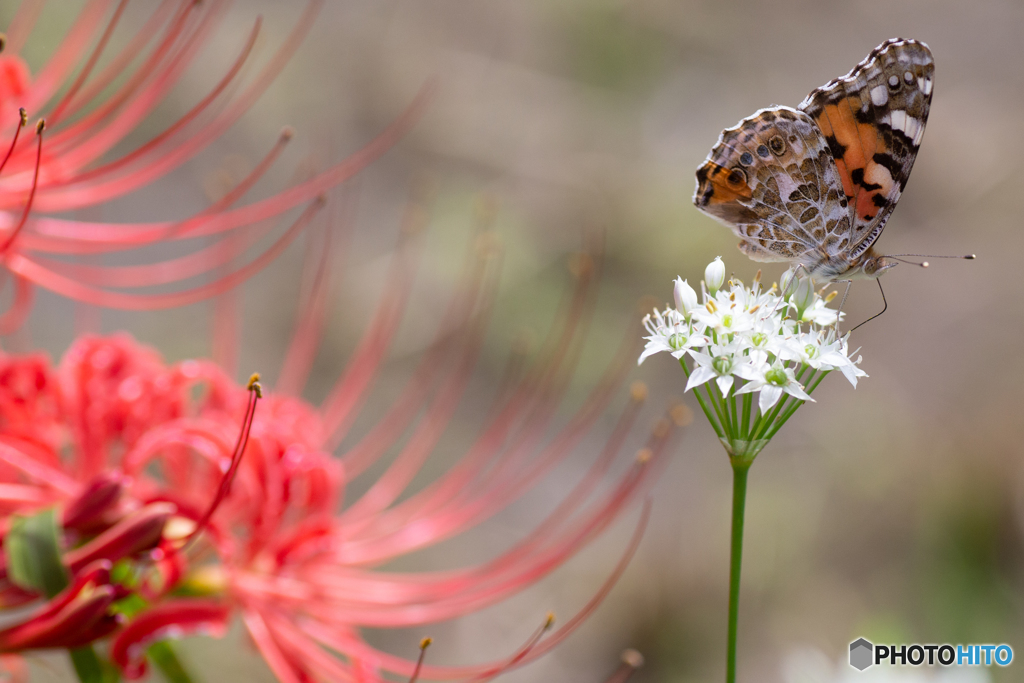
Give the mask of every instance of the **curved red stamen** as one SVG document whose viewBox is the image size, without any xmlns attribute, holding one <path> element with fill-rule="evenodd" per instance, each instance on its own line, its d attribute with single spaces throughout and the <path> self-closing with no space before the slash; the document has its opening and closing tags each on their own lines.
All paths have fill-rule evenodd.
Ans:
<svg viewBox="0 0 1024 683">
<path fill-rule="evenodd" d="M 196 524 L 195 528 L 186 539 L 182 549 L 186 549 L 205 528 L 221 503 L 227 496 L 248 442 L 257 403 L 262 396 L 262 388 L 259 382 L 259 373 L 251 375 L 248 385 L 249 397 L 240 433 L 234 450 L 232 454 L 230 464 L 221 481 L 216 494 L 209 507 Z"/>
<path fill-rule="evenodd" d="M 17 143 L 21 129 L 27 124 L 27 116 L 25 108 L 20 108 L 19 111 L 20 121 L 18 127 L 17 127 L 11 144 L 2 162 L 0 162 L 0 171 L 2 171 L 13 153 Z"/>
<path fill-rule="evenodd" d="M 420 653 L 414 670 L 408 682 L 409 683 L 416 683 L 421 671 L 425 657 L 426 650 L 432 642 L 432 639 L 428 637 L 423 639 L 420 644 Z"/>
<path fill-rule="evenodd" d="M 27 202 L 19 222 L 0 248 L 0 255 L 6 252 L 26 223 L 30 213 L 35 196 L 38 184 L 42 150 L 43 134 L 45 127 L 45 120 L 40 119 L 36 127 L 37 138 L 38 142 L 33 180 Z"/>
<path fill-rule="evenodd" d="M 489 681 L 501 674 L 510 670 L 523 661 L 538 644 L 543 636 L 552 628 L 555 622 L 555 614 L 549 613 L 546 618 L 545 622 L 532 635 L 521 648 L 500 667 L 481 676 L 469 680 L 474 681 Z"/>
<path fill-rule="evenodd" d="M 137 60 L 149 43 L 156 42 L 161 26 L 167 22 L 167 17 L 175 3 L 174 0 L 162 0 L 159 6 L 137 31 L 135 36 L 121 48 L 118 54 L 109 61 L 101 72 L 90 80 L 88 84 L 80 90 L 79 95 L 75 101 L 68 104 L 65 111 L 65 119 L 79 113 L 103 93 L 110 93 L 109 87 L 115 80 L 125 74 L 129 64 Z M 109 98 L 121 103 L 124 98 L 115 93 Z"/>
<path fill-rule="evenodd" d="M 214 281 L 184 291 L 154 294 L 137 294 L 113 292 L 88 286 L 77 279 L 65 276 L 19 253 L 11 254 L 6 265 L 9 270 L 51 290 L 85 303 L 129 310 L 153 310 L 185 305 L 203 300 L 233 288 L 264 268 L 280 254 L 302 230 L 322 207 L 320 202 L 311 205 L 303 212 L 281 237 L 252 261 L 236 270 Z"/>
<path fill-rule="evenodd" d="M 198 103 L 180 119 L 149 141 L 134 151 L 107 164 L 94 169 L 77 174 L 69 184 L 83 182 L 106 174 L 123 167 L 148 153 L 193 121 L 217 99 L 240 72 L 252 51 L 261 29 L 262 19 L 258 18 L 241 52 L 232 66 L 215 87 Z"/>
<path fill-rule="evenodd" d="M 71 100 L 79 91 L 91 73 L 108 42 L 122 15 L 129 0 L 121 0 L 99 41 L 79 75 L 61 100 L 54 109 L 50 117 L 55 122 L 59 119 Z"/>
</svg>

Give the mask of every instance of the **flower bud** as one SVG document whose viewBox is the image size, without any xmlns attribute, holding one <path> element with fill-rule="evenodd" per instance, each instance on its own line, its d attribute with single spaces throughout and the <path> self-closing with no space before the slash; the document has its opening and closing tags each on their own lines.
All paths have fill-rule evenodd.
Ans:
<svg viewBox="0 0 1024 683">
<path fill-rule="evenodd" d="M 717 292 L 722 286 L 725 280 L 725 266 L 720 257 L 716 257 L 707 267 L 705 271 L 705 283 L 711 295 L 715 296 Z"/>
<path fill-rule="evenodd" d="M 795 273 L 793 267 L 785 271 L 780 278 L 779 283 L 780 291 L 779 293 L 786 302 L 793 295 L 793 279 Z"/>
<path fill-rule="evenodd" d="M 792 298 L 792 303 L 797 307 L 797 318 L 800 319 L 805 311 L 812 305 L 815 299 L 816 295 L 811 278 L 801 278 L 798 282 Z"/>
<path fill-rule="evenodd" d="M 686 320 L 690 320 L 691 311 L 698 306 L 697 294 L 693 288 L 689 286 L 687 281 L 677 277 L 674 284 L 674 297 L 677 310 L 683 315 Z"/>
</svg>

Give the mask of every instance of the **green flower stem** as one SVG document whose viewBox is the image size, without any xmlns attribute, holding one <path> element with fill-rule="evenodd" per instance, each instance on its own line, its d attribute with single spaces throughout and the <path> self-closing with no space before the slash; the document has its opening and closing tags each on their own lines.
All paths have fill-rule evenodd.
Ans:
<svg viewBox="0 0 1024 683">
<path fill-rule="evenodd" d="M 81 647 L 69 650 L 70 657 L 78 679 L 82 683 L 115 683 L 119 680 L 119 676 L 113 666 L 100 659 L 91 645 L 86 645 Z"/>
<path fill-rule="evenodd" d="M 703 397 L 699 391 L 699 387 L 694 390 L 694 393 L 702 410 L 716 433 L 720 438 L 724 437 L 724 432 L 716 419 L 712 415 Z M 690 372 L 685 362 L 685 357 L 681 357 L 679 361 L 687 378 L 690 376 Z"/>
<path fill-rule="evenodd" d="M 737 400 L 734 392 L 730 392 L 728 400 L 731 412 L 731 420 L 734 430 L 741 424 L 737 413 Z"/>
<path fill-rule="evenodd" d="M 750 427 L 751 427 L 750 422 L 752 398 L 752 393 L 749 392 L 743 395 L 741 435 L 743 439 L 749 439 L 751 434 Z"/>
<path fill-rule="evenodd" d="M 726 679 L 727 683 L 736 683 L 737 628 L 744 520 L 747 477 L 753 459 L 733 457 L 730 458 L 733 470 L 733 494 L 731 532 L 730 577 L 727 647 L 727 668 Z"/>
</svg>

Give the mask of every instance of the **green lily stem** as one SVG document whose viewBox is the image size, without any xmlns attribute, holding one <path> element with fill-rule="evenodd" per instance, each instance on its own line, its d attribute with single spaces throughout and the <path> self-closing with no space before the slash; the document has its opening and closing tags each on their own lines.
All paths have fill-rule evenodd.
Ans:
<svg viewBox="0 0 1024 683">
<path fill-rule="evenodd" d="M 748 459 L 732 458 L 733 476 L 733 489 L 730 560 L 730 577 L 727 646 L 727 666 L 726 679 L 727 683 L 736 683 L 736 673 L 737 633 L 740 583 L 747 476 L 752 460 Z"/>
</svg>

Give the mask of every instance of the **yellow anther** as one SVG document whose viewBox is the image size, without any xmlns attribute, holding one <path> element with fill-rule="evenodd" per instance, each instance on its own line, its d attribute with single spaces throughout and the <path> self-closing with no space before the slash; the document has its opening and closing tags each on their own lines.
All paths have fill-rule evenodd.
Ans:
<svg viewBox="0 0 1024 683">
<path fill-rule="evenodd" d="M 262 387 L 259 381 L 260 379 L 260 373 L 253 373 L 250 378 L 247 384 L 247 390 L 251 391 L 255 391 L 257 398 L 262 398 Z"/>
</svg>

